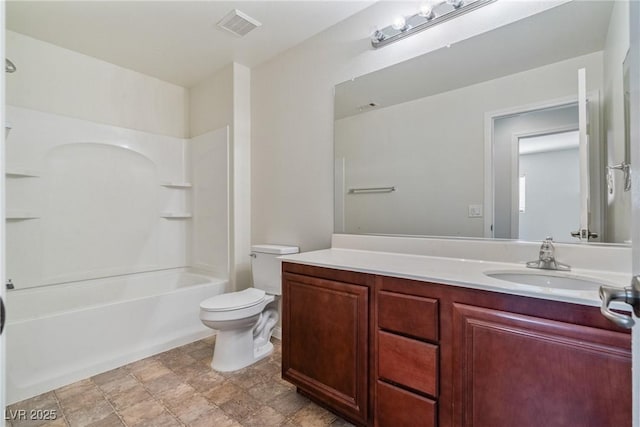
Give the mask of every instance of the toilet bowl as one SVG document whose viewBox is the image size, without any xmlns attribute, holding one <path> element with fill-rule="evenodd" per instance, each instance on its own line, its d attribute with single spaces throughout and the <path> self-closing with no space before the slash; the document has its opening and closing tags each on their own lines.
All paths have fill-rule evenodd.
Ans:
<svg viewBox="0 0 640 427">
<path fill-rule="evenodd" d="M 253 245 L 252 250 L 252 274 L 254 286 L 245 290 L 218 295 L 202 301 L 200 305 L 200 319 L 204 325 L 218 331 L 216 338 L 213 357 L 211 365 L 214 370 L 225 372 L 234 371 L 248 366 L 268 356 L 274 350 L 270 338 L 279 319 L 277 307 L 278 297 L 281 293 L 280 262 L 277 257 L 285 254 L 298 253 L 298 247 L 275 245 Z"/>
</svg>

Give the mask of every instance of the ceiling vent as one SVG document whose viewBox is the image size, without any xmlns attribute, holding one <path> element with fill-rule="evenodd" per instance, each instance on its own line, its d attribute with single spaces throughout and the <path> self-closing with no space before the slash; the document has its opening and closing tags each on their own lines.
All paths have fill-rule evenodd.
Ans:
<svg viewBox="0 0 640 427">
<path fill-rule="evenodd" d="M 237 9 L 234 9 L 222 18 L 217 24 L 217 26 L 237 36 L 242 37 L 254 29 L 262 25 L 260 22 L 250 17 Z"/>
</svg>

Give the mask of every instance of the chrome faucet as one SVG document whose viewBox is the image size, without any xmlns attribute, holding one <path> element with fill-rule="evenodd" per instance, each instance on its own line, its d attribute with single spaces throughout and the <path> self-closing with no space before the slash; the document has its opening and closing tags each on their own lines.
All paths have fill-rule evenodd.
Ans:
<svg viewBox="0 0 640 427">
<path fill-rule="evenodd" d="M 530 261 L 525 264 L 529 268 L 534 268 L 552 270 L 568 271 L 571 269 L 569 265 L 558 262 L 555 258 L 555 248 L 553 244 L 553 237 L 547 237 L 542 243 L 539 254 L 539 259 L 534 261 Z"/>
</svg>

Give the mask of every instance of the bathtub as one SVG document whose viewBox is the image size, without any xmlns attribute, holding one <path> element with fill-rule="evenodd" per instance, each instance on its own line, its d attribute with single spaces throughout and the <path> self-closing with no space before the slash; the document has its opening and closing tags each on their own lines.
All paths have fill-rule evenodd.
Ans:
<svg viewBox="0 0 640 427">
<path fill-rule="evenodd" d="M 134 274 L 7 292 L 6 361 L 7 384 L 6 395 L 8 404 L 16 402 L 125 364 L 211 335 L 213 331 L 201 324 L 199 317 L 199 303 L 205 298 L 225 292 L 228 281 L 190 272 L 184 268 Z"/>
</svg>

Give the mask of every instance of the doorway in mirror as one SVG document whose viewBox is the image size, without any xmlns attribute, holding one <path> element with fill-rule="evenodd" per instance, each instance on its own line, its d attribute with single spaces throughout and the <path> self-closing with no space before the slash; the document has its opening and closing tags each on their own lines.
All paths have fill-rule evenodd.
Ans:
<svg viewBox="0 0 640 427">
<path fill-rule="evenodd" d="M 518 169 L 515 177 L 519 183 L 512 188 L 518 188 L 518 213 L 517 217 L 518 227 L 518 239 L 532 241 L 540 241 L 551 235 L 558 242 L 575 242 L 570 233 L 576 228 L 576 218 L 580 216 L 579 159 L 579 141 L 577 129 L 566 132 L 551 133 L 535 136 L 522 137 L 518 139 Z"/>
</svg>

